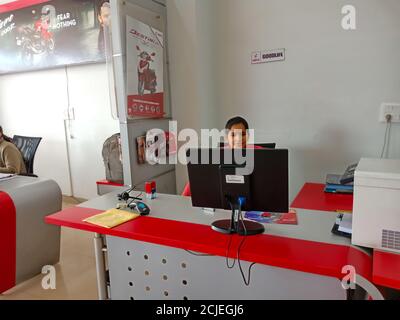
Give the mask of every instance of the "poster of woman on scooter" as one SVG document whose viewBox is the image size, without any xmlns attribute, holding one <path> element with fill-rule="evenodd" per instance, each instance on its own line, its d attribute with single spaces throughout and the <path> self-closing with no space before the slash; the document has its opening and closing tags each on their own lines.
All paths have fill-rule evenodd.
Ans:
<svg viewBox="0 0 400 320">
<path fill-rule="evenodd" d="M 160 118 L 164 116 L 164 111 L 163 60 L 164 56 L 163 39 L 163 33 L 150 26 L 130 17 L 127 17 L 127 77 L 128 107 L 127 114 L 129 118 L 145 117 Z"/>
</svg>

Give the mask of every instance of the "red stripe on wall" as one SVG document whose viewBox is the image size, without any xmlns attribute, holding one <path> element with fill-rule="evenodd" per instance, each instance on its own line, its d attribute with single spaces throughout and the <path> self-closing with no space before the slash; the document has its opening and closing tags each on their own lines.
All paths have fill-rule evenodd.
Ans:
<svg viewBox="0 0 400 320">
<path fill-rule="evenodd" d="M 0 192 L 0 223 L 1 227 L 0 234 L 0 243 L 2 247 L 0 251 L 0 294 L 14 287 L 16 283 L 16 210 L 13 202 L 9 195 L 3 192 Z"/>
<path fill-rule="evenodd" d="M 49 0 L 17 0 L 12 2 L 1 5 L 0 6 L 0 13 L 3 13 L 12 11 L 31 6 L 47 2 L 51 1 Z"/>
</svg>

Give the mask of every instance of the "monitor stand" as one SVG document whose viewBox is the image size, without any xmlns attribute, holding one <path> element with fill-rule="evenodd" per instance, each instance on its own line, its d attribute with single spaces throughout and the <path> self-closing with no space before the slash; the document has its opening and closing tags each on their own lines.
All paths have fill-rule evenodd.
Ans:
<svg viewBox="0 0 400 320">
<path fill-rule="evenodd" d="M 265 227 L 261 224 L 256 222 L 244 220 L 242 222 L 241 218 L 242 214 L 241 201 L 237 201 L 240 204 L 234 205 L 231 202 L 232 210 L 232 216 L 230 220 L 226 219 L 227 220 L 223 220 L 215 221 L 212 225 L 212 229 L 217 232 L 225 234 L 237 234 L 243 236 L 249 236 L 261 234 L 265 233 Z"/>
</svg>

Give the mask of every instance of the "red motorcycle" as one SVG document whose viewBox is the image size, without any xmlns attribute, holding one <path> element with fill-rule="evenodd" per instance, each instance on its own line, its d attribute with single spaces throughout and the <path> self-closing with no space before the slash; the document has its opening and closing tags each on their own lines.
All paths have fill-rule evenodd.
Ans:
<svg viewBox="0 0 400 320">
<path fill-rule="evenodd" d="M 35 28 L 28 26 L 22 27 L 19 32 L 21 34 L 17 38 L 17 45 L 22 48 L 22 56 L 23 60 L 29 63 L 32 61 L 34 56 L 45 53 L 53 53 L 55 48 L 55 43 L 53 38 L 53 34 L 45 28 L 39 27 L 38 22 L 35 24 Z"/>
</svg>

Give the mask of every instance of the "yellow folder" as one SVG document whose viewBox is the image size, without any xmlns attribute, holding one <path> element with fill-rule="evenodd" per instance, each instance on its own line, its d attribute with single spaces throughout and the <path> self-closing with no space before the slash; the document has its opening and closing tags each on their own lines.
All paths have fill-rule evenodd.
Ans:
<svg viewBox="0 0 400 320">
<path fill-rule="evenodd" d="M 88 218 L 83 220 L 85 222 L 106 228 L 113 228 L 120 225 L 137 218 L 141 215 L 139 214 L 132 213 L 125 211 L 116 209 L 112 209 L 105 212 Z"/>
</svg>

